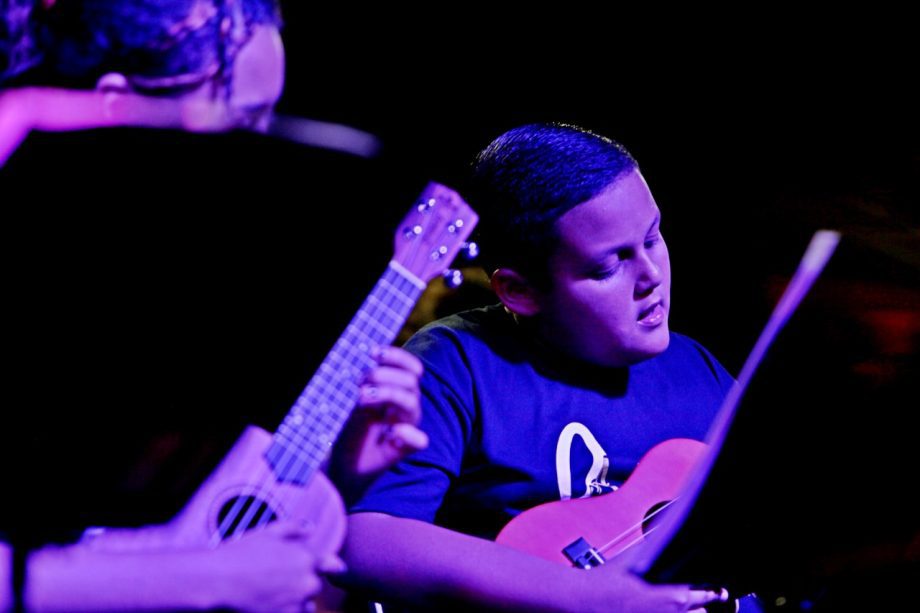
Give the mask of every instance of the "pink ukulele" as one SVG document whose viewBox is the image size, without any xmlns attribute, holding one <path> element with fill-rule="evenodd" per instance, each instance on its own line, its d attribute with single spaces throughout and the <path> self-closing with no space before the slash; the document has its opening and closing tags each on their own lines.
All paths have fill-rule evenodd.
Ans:
<svg viewBox="0 0 920 613">
<path fill-rule="evenodd" d="M 654 528 L 654 518 L 675 499 L 707 447 L 704 443 L 689 439 L 670 439 L 658 444 L 645 454 L 625 483 L 614 492 L 590 498 L 558 501 L 541 504 L 522 513 L 509 522 L 496 537 L 497 542 L 554 562 L 584 568 L 591 568 L 613 558 L 643 539 L 643 535 Z"/>
</svg>

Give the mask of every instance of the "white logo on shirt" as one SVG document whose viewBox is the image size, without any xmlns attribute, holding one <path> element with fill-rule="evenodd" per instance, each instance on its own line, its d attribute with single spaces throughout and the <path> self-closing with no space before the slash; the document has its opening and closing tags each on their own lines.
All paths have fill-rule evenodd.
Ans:
<svg viewBox="0 0 920 613">
<path fill-rule="evenodd" d="M 606 480 L 609 463 L 606 451 L 601 446 L 588 428 L 582 424 L 575 421 L 565 426 L 558 438 L 556 450 L 556 469 L 560 498 L 564 500 L 572 498 L 571 448 L 575 436 L 580 437 L 591 454 L 593 459 L 592 465 L 585 477 L 585 493 L 579 497 L 584 498 L 618 489 Z"/>
</svg>

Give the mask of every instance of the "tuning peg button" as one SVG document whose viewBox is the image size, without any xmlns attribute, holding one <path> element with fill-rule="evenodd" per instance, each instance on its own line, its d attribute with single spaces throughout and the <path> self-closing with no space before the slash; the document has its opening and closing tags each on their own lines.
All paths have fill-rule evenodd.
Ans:
<svg viewBox="0 0 920 613">
<path fill-rule="evenodd" d="M 442 275 L 446 286 L 453 289 L 459 287 L 463 281 L 463 274 L 460 270 L 452 269 L 447 269 Z"/>
<path fill-rule="evenodd" d="M 407 239 L 413 239 L 422 234 L 423 230 L 422 225 L 413 225 L 415 226 L 408 227 L 404 229 L 404 237 Z"/>
<path fill-rule="evenodd" d="M 477 243 L 471 241 L 469 242 L 463 242 L 460 252 L 463 258 L 469 261 L 476 259 L 480 253 L 479 248 Z"/>
</svg>

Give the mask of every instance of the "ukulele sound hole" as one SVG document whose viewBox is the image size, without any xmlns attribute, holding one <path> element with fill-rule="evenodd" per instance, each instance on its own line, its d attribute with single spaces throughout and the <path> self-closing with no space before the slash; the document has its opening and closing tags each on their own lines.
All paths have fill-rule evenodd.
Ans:
<svg viewBox="0 0 920 613">
<path fill-rule="evenodd" d="M 266 501 L 253 496 L 238 496 L 230 499 L 223 504 L 218 514 L 218 523 L 222 539 L 232 535 L 276 520 L 277 516 Z"/>
<path fill-rule="evenodd" d="M 642 531 L 643 535 L 647 534 L 651 531 L 655 529 L 663 514 L 658 512 L 670 504 L 670 501 L 663 501 L 649 508 L 644 517 L 642 523 Z"/>
</svg>

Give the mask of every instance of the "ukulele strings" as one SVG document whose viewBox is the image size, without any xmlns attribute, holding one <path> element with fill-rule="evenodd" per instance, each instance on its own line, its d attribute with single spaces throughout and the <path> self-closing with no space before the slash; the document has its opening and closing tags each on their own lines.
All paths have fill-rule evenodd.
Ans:
<svg viewBox="0 0 920 613">
<path fill-rule="evenodd" d="M 623 546 L 617 553 L 625 551 L 643 540 L 644 534 L 648 534 L 657 530 L 657 526 L 652 526 L 645 532 L 641 531 L 644 523 L 653 518 L 673 504 L 679 497 L 673 499 L 663 504 L 652 513 L 644 517 L 638 522 L 629 527 L 607 543 L 597 549 L 599 553 L 603 554 L 611 549 L 625 539 L 632 533 L 638 529 L 639 535 L 634 539 Z"/>
<path fill-rule="evenodd" d="M 267 499 L 264 503 L 260 494 L 270 492 L 276 481 L 271 471 L 267 471 L 258 483 L 249 483 L 235 500 L 233 505 L 220 523 L 216 532 L 212 535 L 211 546 L 215 547 L 227 538 L 238 539 L 248 530 L 262 527 L 272 520 L 271 506 Z M 297 458 L 297 451 L 287 447 L 281 458 L 277 472 L 282 475 Z M 413 241 L 408 250 L 407 261 L 416 258 L 422 245 L 422 241 Z M 244 508 L 247 500 L 251 500 L 248 507 Z"/>
</svg>

